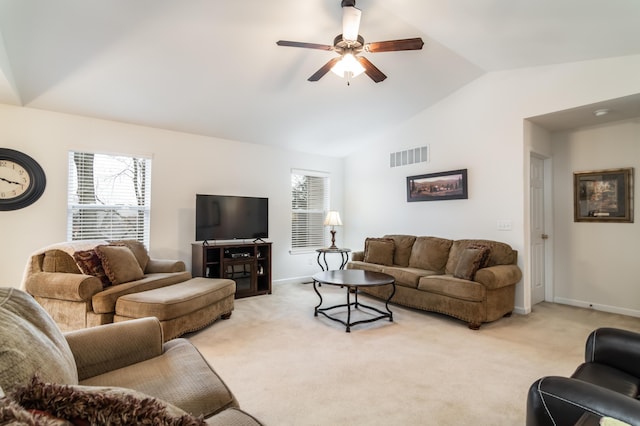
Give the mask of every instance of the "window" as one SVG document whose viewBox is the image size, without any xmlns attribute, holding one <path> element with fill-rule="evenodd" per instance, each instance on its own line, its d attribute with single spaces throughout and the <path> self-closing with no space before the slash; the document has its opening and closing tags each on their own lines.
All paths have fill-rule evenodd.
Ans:
<svg viewBox="0 0 640 426">
<path fill-rule="evenodd" d="M 297 170 L 293 170 L 291 174 L 292 200 L 292 251 L 304 251 L 326 246 L 326 233 L 323 225 L 325 212 L 329 210 L 329 175 L 325 173 Z"/>
<path fill-rule="evenodd" d="M 151 159 L 145 158 L 78 152 L 69 152 L 68 205 L 67 240 L 109 239 L 135 239 L 149 246 Z"/>
</svg>

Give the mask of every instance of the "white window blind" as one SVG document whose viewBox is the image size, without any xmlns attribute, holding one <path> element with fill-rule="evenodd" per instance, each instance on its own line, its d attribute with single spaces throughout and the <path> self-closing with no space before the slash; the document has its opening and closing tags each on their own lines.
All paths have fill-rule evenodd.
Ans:
<svg viewBox="0 0 640 426">
<path fill-rule="evenodd" d="M 68 214 L 67 241 L 95 239 L 135 239 L 149 246 L 151 159 L 146 158 L 79 152 L 69 152 L 68 163 Z"/>
<path fill-rule="evenodd" d="M 327 246 L 326 234 L 323 224 L 326 212 L 329 208 L 329 176 L 325 173 L 297 170 L 293 170 L 291 174 L 292 200 L 292 251 L 302 251 Z"/>
</svg>

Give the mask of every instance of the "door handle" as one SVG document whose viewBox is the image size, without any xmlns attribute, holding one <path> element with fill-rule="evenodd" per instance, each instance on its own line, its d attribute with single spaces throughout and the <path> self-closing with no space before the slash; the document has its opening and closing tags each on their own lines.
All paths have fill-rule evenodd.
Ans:
<svg viewBox="0 0 640 426">
<path fill-rule="evenodd" d="M 547 240 L 549 237 L 549 235 L 547 234 L 542 234 L 541 237 L 543 240 Z"/>
</svg>

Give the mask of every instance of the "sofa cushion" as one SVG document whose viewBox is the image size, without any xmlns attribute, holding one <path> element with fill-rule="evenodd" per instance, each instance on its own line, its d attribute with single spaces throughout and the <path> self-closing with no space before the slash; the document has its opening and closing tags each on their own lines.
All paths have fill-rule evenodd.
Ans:
<svg viewBox="0 0 640 426">
<path fill-rule="evenodd" d="M 397 285 L 416 289 L 420 280 L 423 276 L 437 275 L 438 273 L 434 271 L 430 271 L 422 269 L 406 267 L 400 267 L 393 266 L 389 267 L 384 267 L 381 272 L 393 276 Z"/>
<path fill-rule="evenodd" d="M 383 271 L 386 266 L 384 265 L 375 264 L 357 260 L 355 261 L 348 262 L 347 269 L 365 270 L 368 271 L 379 272 L 383 273 Z"/>
<path fill-rule="evenodd" d="M 93 309 L 96 314 L 115 313 L 115 306 L 118 298 L 124 295 L 158 288 L 182 282 L 191 279 L 191 274 L 187 271 L 181 272 L 167 273 L 156 273 L 143 276 L 141 279 L 124 283 L 119 285 L 109 287 L 98 293 L 93 295 L 91 301 Z"/>
<path fill-rule="evenodd" d="M 451 240 L 435 237 L 421 236 L 423 237 L 417 237 L 413 245 L 409 262 L 409 266 L 415 268 L 424 269 L 441 273 L 444 271 L 453 241 Z"/>
<path fill-rule="evenodd" d="M 479 245 L 488 247 L 490 250 L 485 266 L 488 267 L 498 265 L 506 265 L 515 264 L 517 260 L 517 252 L 514 250 L 507 244 L 500 242 L 490 240 L 474 239 L 468 240 L 458 240 L 454 241 L 449 254 L 449 258 L 446 265 L 445 274 L 453 274 L 458 263 L 460 256 L 464 250 L 470 246 L 477 246 Z"/>
<path fill-rule="evenodd" d="M 147 265 L 149 262 L 150 258 L 144 244 L 139 241 L 135 240 L 120 240 L 118 241 L 113 241 L 110 245 L 122 245 L 128 247 L 132 252 L 136 258 L 142 270 L 146 272 Z"/>
<path fill-rule="evenodd" d="M 127 246 L 103 245 L 99 245 L 94 249 L 101 260 L 105 272 L 112 284 L 115 285 L 140 279 L 144 274 L 133 252 Z"/>
<path fill-rule="evenodd" d="M 204 419 L 192 416 L 177 407 L 136 391 L 124 388 L 112 387 L 71 386 L 54 383 L 45 383 L 35 376 L 28 384 L 21 387 L 12 392 L 11 398 L 23 407 L 37 412 L 46 413 L 56 418 L 70 421 L 74 424 L 110 424 L 117 425 L 124 424 L 197 425 L 206 425 Z"/>
<path fill-rule="evenodd" d="M 365 247 L 364 262 L 386 265 L 392 265 L 394 260 L 394 253 L 395 247 L 394 240 L 389 238 L 366 238 L 365 243 Z"/>
<path fill-rule="evenodd" d="M 162 355 L 125 367 L 114 370 L 83 380 L 81 384 L 87 386 L 109 386 L 115 384 L 119 386 L 135 390 L 160 399 L 196 416 L 202 415 L 208 417 L 229 407 L 238 407 L 238 402 L 230 390 L 213 369 L 209 366 L 195 346 L 185 339 L 180 338 L 164 343 L 164 351 Z"/>
<path fill-rule="evenodd" d="M 26 384 L 35 373 L 43 380 L 47 381 L 72 384 L 76 384 L 78 380 L 76 365 L 73 355 L 65 338 L 55 323 L 41 306 L 30 295 L 15 288 L 0 288 L 0 357 L 0 387 L 7 392 L 16 386 Z"/>
<path fill-rule="evenodd" d="M 63 250 L 55 249 L 45 251 L 42 269 L 45 272 L 79 273 L 82 272 L 81 271 L 72 257 Z"/>
<path fill-rule="evenodd" d="M 404 267 L 409 266 L 409 261 L 413 245 L 417 237 L 410 235 L 385 235 L 384 238 L 390 238 L 394 240 L 395 247 L 393 264 L 399 266 Z"/>
<path fill-rule="evenodd" d="M 595 362 L 587 362 L 580 365 L 571 376 L 572 377 L 616 392 L 633 398 L 637 398 L 640 392 L 640 380 L 636 377 L 623 371 L 613 367 Z"/>
<path fill-rule="evenodd" d="M 474 247 L 476 246 L 464 249 L 461 254 L 457 265 L 453 275 L 454 277 L 469 280 L 473 280 L 477 271 L 483 266 L 489 253 L 489 248 L 485 247 Z"/>
<path fill-rule="evenodd" d="M 94 276 L 100 279 L 104 288 L 109 286 L 112 284 L 105 272 L 101 260 L 94 249 L 78 251 L 73 254 L 73 257 L 77 265 L 83 274 Z"/>
<path fill-rule="evenodd" d="M 467 301 L 479 302 L 483 302 L 486 294 L 486 288 L 481 284 L 471 281 L 456 278 L 450 275 L 432 275 L 420 279 L 418 289 L 432 293 L 450 297 Z"/>
</svg>

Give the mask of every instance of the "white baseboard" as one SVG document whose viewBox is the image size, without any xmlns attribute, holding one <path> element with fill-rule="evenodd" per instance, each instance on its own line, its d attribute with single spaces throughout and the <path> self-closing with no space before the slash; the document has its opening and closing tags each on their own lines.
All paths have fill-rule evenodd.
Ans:
<svg viewBox="0 0 640 426">
<path fill-rule="evenodd" d="M 312 283 L 312 278 L 309 276 L 305 277 L 297 277 L 285 279 L 275 280 L 271 281 L 273 285 L 284 284 L 301 284 Z"/>
<path fill-rule="evenodd" d="M 554 303 L 558 303 L 563 304 L 606 312 L 629 316 L 636 317 L 640 317 L 640 311 L 638 310 L 600 304 L 587 302 L 583 301 L 557 297 L 554 299 Z"/>
<path fill-rule="evenodd" d="M 513 312 L 520 315 L 528 315 L 530 312 L 531 314 L 531 308 L 528 309 L 523 307 L 515 306 Z"/>
</svg>

